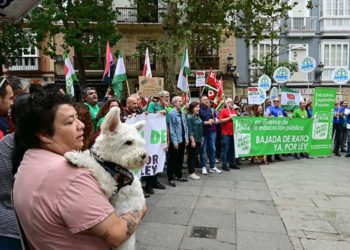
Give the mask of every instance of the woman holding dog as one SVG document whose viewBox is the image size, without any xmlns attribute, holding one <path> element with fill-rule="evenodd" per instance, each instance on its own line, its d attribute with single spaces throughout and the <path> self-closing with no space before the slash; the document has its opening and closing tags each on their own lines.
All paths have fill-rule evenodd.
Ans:
<svg viewBox="0 0 350 250">
<path fill-rule="evenodd" d="M 69 98 L 55 91 L 33 94 L 28 100 L 25 110 L 19 115 L 15 137 L 14 172 L 17 172 L 13 192 L 14 206 L 29 249 L 107 249 L 118 246 L 133 234 L 145 213 L 146 208 L 141 211 L 134 211 L 117 217 L 105 194 L 100 188 L 95 178 L 86 169 L 73 167 L 69 164 L 63 156 L 66 152 L 81 149 L 83 145 L 83 134 L 84 124 L 80 122 Z"/>
</svg>

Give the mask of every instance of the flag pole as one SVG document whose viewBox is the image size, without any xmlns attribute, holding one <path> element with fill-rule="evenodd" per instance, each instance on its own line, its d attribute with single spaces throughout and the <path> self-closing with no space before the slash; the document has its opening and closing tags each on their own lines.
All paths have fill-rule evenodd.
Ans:
<svg viewBox="0 0 350 250">
<path fill-rule="evenodd" d="M 128 96 L 132 95 L 130 93 L 130 89 L 129 85 L 128 80 L 126 80 L 127 86 Z"/>
</svg>

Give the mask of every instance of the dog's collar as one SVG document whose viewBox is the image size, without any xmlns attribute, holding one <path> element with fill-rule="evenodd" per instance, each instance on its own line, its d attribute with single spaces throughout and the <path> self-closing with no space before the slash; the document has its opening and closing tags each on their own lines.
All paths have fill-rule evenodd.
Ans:
<svg viewBox="0 0 350 250">
<path fill-rule="evenodd" d="M 134 179 L 134 175 L 126 168 L 118 164 L 111 162 L 105 161 L 99 158 L 96 153 L 92 150 L 89 151 L 94 158 L 106 171 L 110 173 L 117 183 L 117 187 L 116 194 L 123 187 L 129 185 L 131 185 Z"/>
</svg>

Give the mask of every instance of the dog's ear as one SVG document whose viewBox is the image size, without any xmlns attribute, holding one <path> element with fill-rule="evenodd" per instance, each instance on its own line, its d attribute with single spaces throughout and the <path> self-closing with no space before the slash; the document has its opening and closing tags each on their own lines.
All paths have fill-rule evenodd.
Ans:
<svg viewBox="0 0 350 250">
<path fill-rule="evenodd" d="M 114 132 L 112 131 L 116 131 L 120 123 L 121 123 L 120 118 L 120 110 L 118 107 L 114 107 L 112 108 L 111 108 L 105 117 L 105 119 L 102 124 L 101 127 L 101 132 L 104 133 L 107 131 Z"/>
<path fill-rule="evenodd" d="M 139 131 L 140 131 L 144 128 L 145 124 L 145 121 L 138 121 L 140 122 L 136 122 L 134 125 L 135 128 Z"/>
</svg>

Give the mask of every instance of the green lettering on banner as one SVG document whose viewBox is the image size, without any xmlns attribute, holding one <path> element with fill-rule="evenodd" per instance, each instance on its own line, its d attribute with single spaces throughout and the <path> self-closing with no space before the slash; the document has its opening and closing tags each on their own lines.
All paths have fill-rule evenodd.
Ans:
<svg viewBox="0 0 350 250">
<path fill-rule="evenodd" d="M 246 117 L 235 117 L 234 120 L 235 142 L 235 149 L 237 152 L 239 157 L 248 156 L 265 155 L 291 153 L 309 152 L 313 119 L 293 118 L 295 119 L 285 118 L 268 118 Z"/>
<path fill-rule="evenodd" d="M 151 144 L 162 144 L 166 143 L 166 130 L 151 130 L 151 138 L 150 140 Z"/>
<path fill-rule="evenodd" d="M 312 137 L 310 149 L 310 155 L 315 156 L 326 156 L 332 154 L 332 137 L 333 119 L 333 115 L 334 101 L 336 98 L 336 89 L 319 88 L 315 88 L 313 106 L 313 116 L 314 120 L 312 130 Z"/>
</svg>

